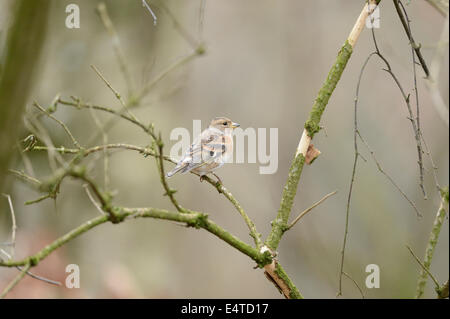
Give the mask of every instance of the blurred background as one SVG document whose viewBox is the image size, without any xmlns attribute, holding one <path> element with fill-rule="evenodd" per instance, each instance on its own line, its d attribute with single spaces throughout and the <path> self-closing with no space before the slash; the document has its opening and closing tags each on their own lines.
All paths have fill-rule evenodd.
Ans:
<svg viewBox="0 0 450 319">
<path fill-rule="evenodd" d="M 250 0 L 206 1 L 203 8 L 198 0 L 148 1 L 157 17 L 157 25 L 140 0 L 130 1 L 110 0 L 105 3 L 118 36 L 131 79 L 132 94 L 138 92 L 170 66 L 191 54 L 198 43 L 203 43 L 207 52 L 175 68 L 156 84 L 134 112 L 144 123 L 153 123 L 165 141 L 167 155 L 174 142 L 169 139 L 171 129 L 182 126 L 192 132 L 192 119 L 200 119 L 204 128 L 214 116 L 228 116 L 245 128 L 279 128 L 278 171 L 270 175 L 259 175 L 259 163 L 226 165 L 217 172 L 226 186 L 240 202 L 265 238 L 278 209 L 287 174 L 311 106 L 336 56 L 362 9 L 362 1 L 296 1 Z M 205 231 L 182 227 L 170 222 L 138 218 L 116 225 L 107 223 L 88 232 L 57 250 L 33 269 L 34 273 L 65 283 L 65 265 L 78 264 L 81 272 L 81 289 L 58 288 L 27 277 L 7 296 L 16 298 L 282 298 L 279 293 L 250 259 Z M 359 120 L 361 131 L 385 169 L 424 214 L 420 220 L 409 204 L 378 170 L 367 151 L 360 146 L 367 163 L 360 160 L 352 201 L 345 269 L 362 287 L 366 298 L 410 298 L 414 296 L 419 267 L 406 248 L 408 244 L 422 258 L 440 200 L 435 188 L 428 157 L 424 157 L 425 178 L 428 200 L 424 200 L 420 190 L 416 144 L 404 100 L 380 62 L 375 58 L 368 66 L 361 86 Z M 334 298 L 338 290 L 340 254 L 343 239 L 347 196 L 353 162 L 353 103 L 358 75 L 364 61 L 374 47 L 368 28 L 362 35 L 322 118 L 324 128 L 312 142 L 322 153 L 313 165 L 304 168 L 291 218 L 327 194 L 337 189 L 337 194 L 316 208 L 283 237 L 278 250 L 280 263 L 306 298 Z M 31 104 L 35 100 L 45 107 L 50 106 L 57 93 L 67 100 L 75 96 L 92 103 L 121 110 L 118 100 L 89 66 L 94 64 L 125 99 L 129 89 L 114 51 L 114 42 L 96 11 L 99 1 L 61 1 L 52 1 L 48 13 L 46 37 L 25 107 L 29 114 L 37 113 Z M 99 214 L 79 181 L 65 179 L 56 200 L 48 199 L 32 206 L 23 204 L 42 195 L 9 175 L 3 192 L 11 195 L 17 221 L 16 260 L 30 255 L 83 222 Z M 160 183 L 155 160 L 132 151 L 112 151 L 110 159 L 110 186 L 115 191 L 114 204 L 129 207 L 155 207 L 173 209 Z M 209 184 L 199 182 L 198 177 L 188 173 L 169 179 L 170 186 L 178 190 L 176 197 L 184 207 L 208 213 L 211 219 L 248 243 L 252 243 L 246 225 L 230 203 Z M 391 1 L 384 1 L 380 11 L 380 28 L 376 30 L 379 46 L 407 92 L 413 95 L 413 78 L 410 46 Z M 449 130 L 437 112 L 425 83 L 422 69 L 417 67 L 422 129 L 438 169 L 439 183 L 448 186 Z M 413 34 L 429 64 L 433 60 L 446 19 L 425 1 L 412 1 L 406 7 L 412 22 Z M 83 146 L 102 145 L 102 138 L 90 140 L 99 131 L 89 111 L 60 106 L 54 116 L 64 122 Z M 119 120 L 109 131 L 108 142 L 133 144 L 143 147 L 150 144 L 149 137 L 138 128 Z M 442 282 L 449 278 L 449 232 L 446 218 L 430 271 Z M 44 179 L 52 172 L 45 152 L 33 151 L 25 153 L 37 178 Z M 10 241 L 11 219 L 7 198 L 0 197 L 0 242 Z M 71 141 L 57 123 L 43 118 L 41 123 L 48 131 L 54 145 L 71 147 Z M 448 106 L 448 41 L 440 64 L 439 91 Z M 90 175 L 103 186 L 103 160 L 100 154 L 84 160 Z M 381 272 L 380 289 L 367 289 L 364 284 L 367 264 L 378 264 Z M 66 29 L 66 5 L 76 3 L 80 9 L 80 29 Z M 11 16 L 11 1 L 0 0 L 0 26 L 3 42 Z M 351 281 L 344 277 L 343 298 L 360 298 L 359 292 Z M 17 273 L 16 269 L 0 268 L 0 288 L 5 287 Z M 10 168 L 27 170 L 23 158 L 15 146 Z M 105 124 L 112 116 L 97 111 L 98 119 Z M 425 297 L 435 297 L 433 284 L 429 281 Z M 30 132 L 22 127 L 18 140 L 24 139 Z"/>
</svg>

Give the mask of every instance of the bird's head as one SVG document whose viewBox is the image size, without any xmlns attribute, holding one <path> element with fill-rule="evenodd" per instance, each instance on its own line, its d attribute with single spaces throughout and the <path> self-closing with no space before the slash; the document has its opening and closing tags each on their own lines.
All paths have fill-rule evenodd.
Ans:
<svg viewBox="0 0 450 319">
<path fill-rule="evenodd" d="M 224 131 L 228 129 L 232 129 L 231 130 L 240 126 L 238 123 L 232 122 L 229 118 L 223 117 L 219 117 L 215 118 L 211 121 L 210 126 L 211 127 Z"/>
</svg>

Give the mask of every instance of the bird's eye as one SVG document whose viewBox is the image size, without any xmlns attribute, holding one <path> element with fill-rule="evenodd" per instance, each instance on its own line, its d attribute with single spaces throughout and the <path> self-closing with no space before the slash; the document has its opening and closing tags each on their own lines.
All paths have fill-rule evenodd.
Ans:
<svg viewBox="0 0 450 319">
<path fill-rule="evenodd" d="M 224 122 L 223 124 L 224 126 L 228 126 L 229 123 L 228 122 Z"/>
</svg>

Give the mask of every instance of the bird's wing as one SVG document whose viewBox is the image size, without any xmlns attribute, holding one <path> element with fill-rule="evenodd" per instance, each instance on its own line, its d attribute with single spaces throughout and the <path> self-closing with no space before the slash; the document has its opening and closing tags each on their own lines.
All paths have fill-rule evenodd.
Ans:
<svg viewBox="0 0 450 319">
<path fill-rule="evenodd" d="M 188 164 L 183 168 L 182 172 L 187 172 L 191 170 L 210 163 L 214 161 L 223 154 L 224 146 L 224 137 L 223 133 L 217 130 L 213 130 L 209 128 L 202 132 L 200 136 L 194 140 L 194 143 L 190 147 L 186 153 L 183 162 Z"/>
</svg>

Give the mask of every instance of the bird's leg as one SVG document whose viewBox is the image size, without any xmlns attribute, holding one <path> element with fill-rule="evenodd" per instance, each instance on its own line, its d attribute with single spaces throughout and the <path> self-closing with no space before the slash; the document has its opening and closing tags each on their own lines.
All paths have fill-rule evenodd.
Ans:
<svg viewBox="0 0 450 319">
<path fill-rule="evenodd" d="M 214 173 L 212 173 L 217 179 L 219 184 L 222 185 L 223 184 L 219 176 Z"/>
<path fill-rule="evenodd" d="M 203 182 L 205 175 L 200 175 L 200 182 Z"/>
</svg>

